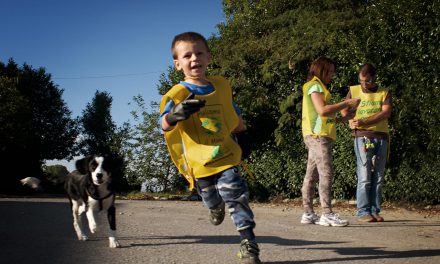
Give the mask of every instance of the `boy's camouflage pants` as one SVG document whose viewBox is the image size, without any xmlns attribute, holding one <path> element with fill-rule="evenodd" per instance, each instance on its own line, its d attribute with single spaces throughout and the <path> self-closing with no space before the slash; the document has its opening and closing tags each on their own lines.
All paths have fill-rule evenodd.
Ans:
<svg viewBox="0 0 440 264">
<path fill-rule="evenodd" d="M 238 230 L 242 230 L 255 227 L 254 216 L 248 202 L 249 194 L 247 184 L 241 177 L 237 166 L 236 166 L 215 175 L 196 179 L 196 183 L 198 191 L 202 198 L 205 206 L 210 209 L 213 209 L 219 206 L 223 200 L 226 204 L 232 219 L 237 229 Z"/>
</svg>

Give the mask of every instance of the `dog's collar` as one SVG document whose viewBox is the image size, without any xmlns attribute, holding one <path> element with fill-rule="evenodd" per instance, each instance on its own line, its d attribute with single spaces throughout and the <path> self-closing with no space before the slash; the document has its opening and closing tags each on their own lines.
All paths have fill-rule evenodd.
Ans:
<svg viewBox="0 0 440 264">
<path fill-rule="evenodd" d="M 114 194 L 113 190 L 112 192 L 111 190 L 106 196 L 102 197 L 98 197 L 95 195 L 91 193 L 89 189 L 86 190 L 86 191 L 89 196 L 94 199 L 98 201 L 99 203 L 99 210 L 100 212 L 103 208 L 103 200 L 107 198 L 108 198 Z M 95 187 L 94 189 L 96 190 L 96 187 L 97 186 L 93 185 Z"/>
<path fill-rule="evenodd" d="M 96 196 L 93 192 L 92 194 L 88 188 L 87 189 L 87 194 L 91 197 L 96 200 L 101 201 L 113 195 L 115 193 L 112 191 L 110 191 L 107 195 L 103 197 L 100 197 Z M 96 190 L 96 187 L 97 186 L 93 185 L 95 187 L 94 189 Z"/>
</svg>

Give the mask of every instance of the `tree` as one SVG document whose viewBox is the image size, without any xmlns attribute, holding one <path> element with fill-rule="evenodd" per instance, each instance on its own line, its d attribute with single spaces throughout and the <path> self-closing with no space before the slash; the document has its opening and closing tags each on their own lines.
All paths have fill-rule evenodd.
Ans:
<svg viewBox="0 0 440 264">
<path fill-rule="evenodd" d="M 132 115 L 137 123 L 134 128 L 131 134 L 130 141 L 127 153 L 127 176 L 132 184 L 140 186 L 142 184 L 144 184 L 143 188 L 147 191 L 169 191 L 178 189 L 182 189 L 184 180 L 178 173 L 168 154 L 167 148 L 158 122 L 159 118 L 158 105 L 152 102 L 149 110 L 147 107 L 143 98 L 139 95 L 133 98 L 136 109 L 132 111 Z"/>
<path fill-rule="evenodd" d="M 77 122 L 70 117 L 71 113 L 62 98 L 63 90 L 58 88 L 51 80 L 51 76 L 43 68 L 35 69 L 25 63 L 21 68 L 11 58 L 6 65 L 0 62 L 0 135 L 1 145 L 0 150 L 2 166 L 5 170 L 5 183 L 0 188 L 4 190 L 13 191 L 18 188 L 18 180 L 27 176 L 42 176 L 41 166 L 46 159 L 60 159 L 71 158 L 75 153 L 75 141 L 78 134 Z M 28 164 L 25 166 L 18 164 L 24 161 Z M 20 166 L 20 174 L 14 169 Z"/>
<path fill-rule="evenodd" d="M 64 179 L 69 173 L 69 172 L 65 166 L 61 165 L 53 165 L 49 166 L 46 166 L 45 168 L 45 172 L 51 177 L 48 177 L 48 180 L 54 184 L 56 184 L 55 185 L 64 183 Z"/>
<path fill-rule="evenodd" d="M 65 179 L 69 172 L 65 166 L 61 165 L 52 165 L 50 166 L 43 166 L 43 170 L 46 175 L 46 180 L 42 183 L 44 183 L 44 190 L 52 193 L 55 192 L 60 193 L 64 193 L 64 185 Z"/>
<path fill-rule="evenodd" d="M 80 151 L 83 155 L 98 154 L 103 154 L 110 153 L 110 143 L 115 133 L 116 126 L 112 119 L 111 114 L 112 96 L 107 92 L 102 92 L 96 91 L 91 103 L 88 103 L 85 110 L 83 110 L 80 122 L 82 126 L 80 146 Z"/>
</svg>

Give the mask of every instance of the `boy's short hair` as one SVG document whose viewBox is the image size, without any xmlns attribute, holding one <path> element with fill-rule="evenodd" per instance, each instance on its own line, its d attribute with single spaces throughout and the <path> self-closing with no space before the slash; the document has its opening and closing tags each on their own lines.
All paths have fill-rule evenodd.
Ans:
<svg viewBox="0 0 440 264">
<path fill-rule="evenodd" d="M 375 77 L 376 73 L 376 70 L 374 66 L 373 65 L 369 63 L 364 63 L 366 64 L 361 65 L 359 69 L 359 73 L 363 76 L 368 76 Z"/>
<path fill-rule="evenodd" d="M 203 42 L 209 53 L 210 51 L 206 38 L 201 35 L 201 34 L 194 32 L 185 32 L 175 36 L 172 42 L 171 49 L 173 58 L 176 59 L 177 59 L 177 55 L 175 51 L 175 47 L 177 43 L 178 42 L 182 41 L 191 42 L 195 42 L 199 41 Z"/>
</svg>

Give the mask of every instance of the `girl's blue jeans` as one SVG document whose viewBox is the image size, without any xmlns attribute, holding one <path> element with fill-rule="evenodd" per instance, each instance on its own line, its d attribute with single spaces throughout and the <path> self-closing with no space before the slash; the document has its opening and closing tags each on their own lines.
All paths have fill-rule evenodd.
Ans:
<svg viewBox="0 0 440 264">
<path fill-rule="evenodd" d="M 238 231 L 255 227 L 254 216 L 249 204 L 249 193 L 247 184 L 240 175 L 238 167 L 235 166 L 215 175 L 196 179 L 196 183 L 204 204 L 207 208 L 212 209 L 216 208 L 222 203 L 222 199 L 226 203 L 229 213 Z"/>
<path fill-rule="evenodd" d="M 384 179 L 384 173 L 387 156 L 388 140 L 381 138 L 371 138 L 367 139 L 363 137 L 356 137 L 354 140 L 354 149 L 357 159 L 357 179 L 358 177 L 357 186 L 357 216 L 361 217 L 368 214 L 375 215 L 380 213 L 382 198 L 382 190 Z M 368 140 L 375 145 L 374 146 L 370 145 L 365 146 Z"/>
</svg>

